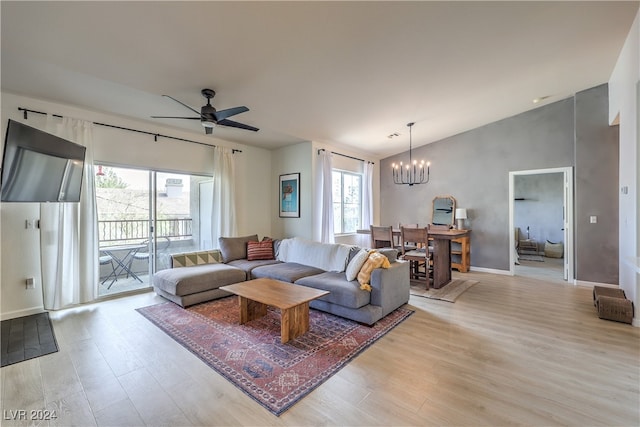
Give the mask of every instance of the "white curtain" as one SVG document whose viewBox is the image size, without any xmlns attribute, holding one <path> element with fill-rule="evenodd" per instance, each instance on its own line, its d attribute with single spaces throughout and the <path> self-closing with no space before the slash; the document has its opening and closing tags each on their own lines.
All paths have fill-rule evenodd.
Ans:
<svg viewBox="0 0 640 427">
<path fill-rule="evenodd" d="M 363 186 L 361 227 L 364 229 L 369 229 L 373 221 L 373 180 L 374 164 L 370 162 L 365 162 L 363 166 Z"/>
<path fill-rule="evenodd" d="M 320 241 L 326 243 L 334 243 L 334 227 L 332 189 L 332 154 L 326 150 L 321 150 L 318 155 L 318 162 L 317 167 L 319 192 L 321 199 L 319 202 L 319 210 L 318 214 L 320 219 L 319 223 Z"/>
<path fill-rule="evenodd" d="M 41 203 L 40 208 L 41 256 L 44 308 L 50 310 L 56 310 L 71 305 L 93 301 L 96 297 L 99 278 L 97 214 L 93 165 L 93 123 L 69 118 L 58 120 L 48 115 L 46 131 L 86 147 L 86 152 L 81 193 L 79 203 Z"/>
<path fill-rule="evenodd" d="M 211 229 L 213 246 L 217 246 L 218 238 L 221 237 L 236 236 L 237 232 L 235 188 L 235 165 L 232 149 L 221 147 L 214 147 L 213 164 L 213 184 Z"/>
<path fill-rule="evenodd" d="M 371 224 L 373 223 L 373 178 L 374 164 L 370 162 L 365 162 L 363 166 L 363 176 L 362 199 L 362 205 L 361 228 L 364 229 L 369 229 Z M 371 243 L 369 235 L 359 235 L 358 238 L 359 245 L 363 247 L 369 247 Z"/>
</svg>

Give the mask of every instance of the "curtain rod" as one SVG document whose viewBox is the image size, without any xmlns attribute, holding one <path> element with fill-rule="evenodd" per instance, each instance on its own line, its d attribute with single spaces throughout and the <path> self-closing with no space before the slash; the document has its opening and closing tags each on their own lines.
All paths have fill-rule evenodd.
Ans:
<svg viewBox="0 0 640 427">
<path fill-rule="evenodd" d="M 157 143 L 157 138 L 159 137 L 192 143 L 202 145 L 209 147 L 216 147 L 216 145 L 208 144 L 197 141 L 176 137 L 145 131 L 114 125 L 96 122 L 93 124 L 107 127 L 114 128 L 154 136 L 154 139 Z M 46 115 L 47 113 L 39 111 L 28 109 L 22 107 L 18 107 L 18 111 L 23 111 L 25 120 L 29 119 L 28 118 L 28 113 L 32 113 Z M 241 152 L 243 150 L 236 149 L 232 149 L 232 153 Z M 56 114 L 52 114 L 53 117 L 62 118 L 63 116 Z"/>
<path fill-rule="evenodd" d="M 348 158 L 353 159 L 359 161 L 375 164 L 374 162 L 369 161 L 351 156 L 331 151 L 331 153 L 337 155 Z M 317 155 L 318 153 L 319 155 L 320 151 L 326 151 L 326 149 L 323 148 L 319 149 L 318 149 Z"/>
</svg>

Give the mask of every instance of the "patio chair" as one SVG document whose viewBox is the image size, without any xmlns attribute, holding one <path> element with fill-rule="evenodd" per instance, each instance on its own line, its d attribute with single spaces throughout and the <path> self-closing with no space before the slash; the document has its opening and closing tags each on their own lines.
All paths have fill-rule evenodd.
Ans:
<svg viewBox="0 0 640 427">
<path fill-rule="evenodd" d="M 144 261 L 148 261 L 150 257 L 150 253 L 148 249 L 143 251 L 138 251 L 133 254 L 130 259 L 128 267 L 131 269 L 133 262 L 137 260 Z M 160 237 L 157 244 L 156 249 L 158 254 L 162 254 L 167 250 L 171 243 L 170 239 L 167 237 Z M 142 244 L 148 248 L 149 240 L 145 240 Z"/>
<path fill-rule="evenodd" d="M 116 271 L 114 265 L 112 256 L 108 255 L 104 255 L 99 257 L 99 264 L 100 266 L 105 265 L 111 265 L 112 270 L 110 274 L 106 276 L 106 278 L 100 283 L 103 284 L 113 276 L 113 279 L 109 285 L 108 290 L 117 279 Z"/>
</svg>

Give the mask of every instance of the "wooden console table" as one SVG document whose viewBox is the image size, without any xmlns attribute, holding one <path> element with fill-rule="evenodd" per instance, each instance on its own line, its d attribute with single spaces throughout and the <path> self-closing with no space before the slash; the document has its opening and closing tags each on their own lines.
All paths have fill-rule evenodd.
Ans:
<svg viewBox="0 0 640 427">
<path fill-rule="evenodd" d="M 467 235 L 457 238 L 451 240 L 452 244 L 451 252 L 452 256 L 452 260 L 451 266 L 461 272 L 465 273 L 469 271 L 470 267 L 470 236 L 468 233 Z M 453 259 L 454 255 L 456 259 Z"/>
</svg>

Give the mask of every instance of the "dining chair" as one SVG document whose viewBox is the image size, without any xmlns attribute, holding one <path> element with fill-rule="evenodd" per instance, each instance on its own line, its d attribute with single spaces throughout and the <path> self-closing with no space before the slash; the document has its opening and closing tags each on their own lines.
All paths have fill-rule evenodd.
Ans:
<svg viewBox="0 0 640 427">
<path fill-rule="evenodd" d="M 394 243 L 392 226 L 378 226 L 370 225 L 371 235 L 371 246 L 373 249 L 384 248 L 393 248 L 395 247 Z"/>
<path fill-rule="evenodd" d="M 393 237 L 397 237 L 395 244 L 397 248 L 401 251 L 403 249 L 406 251 L 414 250 L 418 248 L 418 245 L 414 242 L 402 241 L 401 235 Z M 402 227 L 409 228 L 418 228 L 420 224 L 414 223 L 416 224 L 403 224 L 399 223 L 398 226 L 399 231 Z"/>
<path fill-rule="evenodd" d="M 412 250 L 405 250 L 403 247 L 401 258 L 410 262 L 410 280 L 424 281 L 426 285 L 426 289 L 430 289 L 430 274 L 432 259 L 432 253 L 429 249 L 429 236 L 427 227 L 409 227 L 401 226 L 401 242 L 412 242 L 416 244 L 417 248 Z"/>
</svg>

